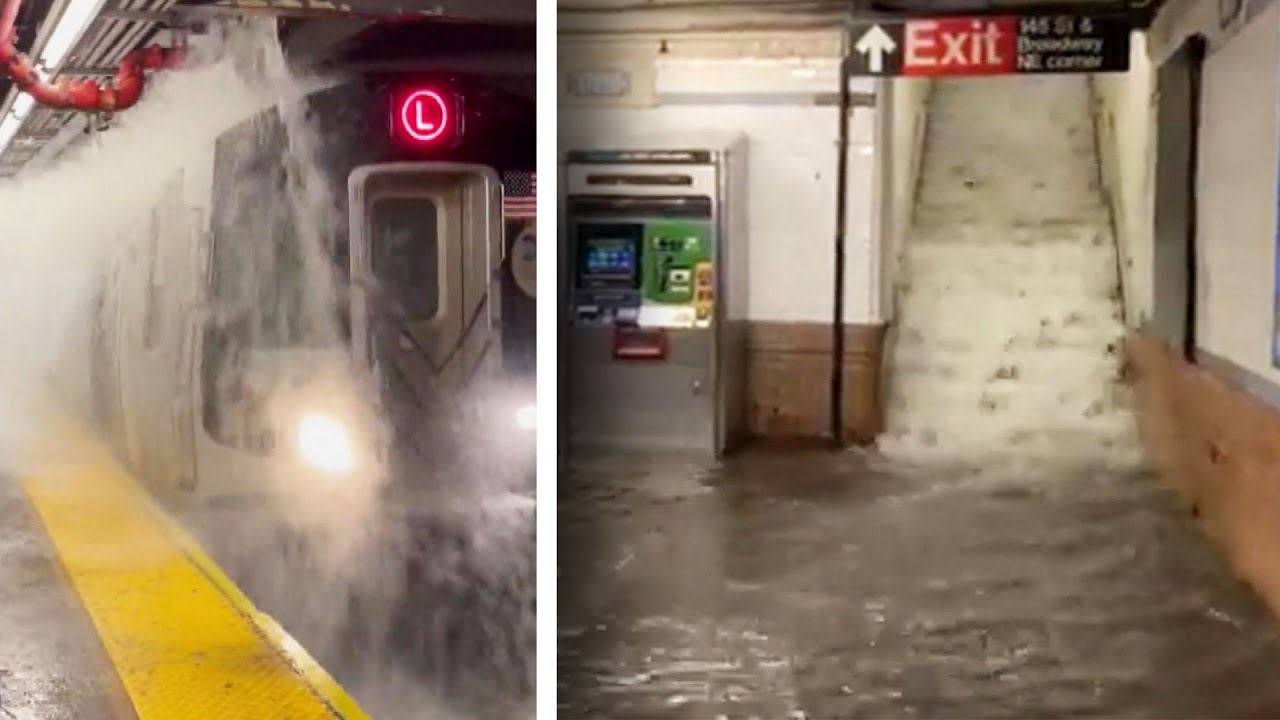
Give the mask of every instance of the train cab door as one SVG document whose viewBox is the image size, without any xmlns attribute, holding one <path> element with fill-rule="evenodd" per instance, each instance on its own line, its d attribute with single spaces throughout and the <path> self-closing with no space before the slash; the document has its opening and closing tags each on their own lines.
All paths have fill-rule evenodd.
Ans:
<svg viewBox="0 0 1280 720">
<path fill-rule="evenodd" d="M 374 372 L 383 386 L 400 385 L 396 397 L 405 392 L 415 395 L 419 406 L 431 404 L 460 392 L 485 362 L 500 355 L 493 348 L 499 343 L 500 303 L 497 298 L 502 249 L 501 187 L 495 171 L 484 166 L 451 163 L 409 162 L 362 166 L 349 176 L 352 347 L 358 363 Z"/>
</svg>

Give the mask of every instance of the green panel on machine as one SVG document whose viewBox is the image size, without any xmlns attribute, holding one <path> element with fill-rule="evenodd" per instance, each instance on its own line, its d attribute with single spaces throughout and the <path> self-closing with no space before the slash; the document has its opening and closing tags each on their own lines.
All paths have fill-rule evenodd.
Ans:
<svg viewBox="0 0 1280 720">
<path fill-rule="evenodd" d="M 657 222 L 647 224 L 645 228 L 643 260 L 644 269 L 643 286 L 644 298 L 651 302 L 665 304 L 691 304 L 695 298 L 696 281 L 695 272 L 699 264 L 710 262 L 710 228 L 706 223 L 686 222 Z"/>
</svg>

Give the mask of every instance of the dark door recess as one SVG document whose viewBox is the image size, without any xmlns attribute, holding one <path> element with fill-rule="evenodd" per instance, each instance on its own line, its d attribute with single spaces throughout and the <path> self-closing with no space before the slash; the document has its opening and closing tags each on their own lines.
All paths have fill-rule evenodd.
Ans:
<svg viewBox="0 0 1280 720">
<path fill-rule="evenodd" d="M 1157 74 L 1157 143 L 1153 272 L 1153 308 L 1145 330 L 1164 340 L 1193 361 L 1195 348 L 1196 260 L 1196 181 L 1202 69 L 1206 47 L 1203 36 L 1193 36 L 1160 67 Z"/>
</svg>

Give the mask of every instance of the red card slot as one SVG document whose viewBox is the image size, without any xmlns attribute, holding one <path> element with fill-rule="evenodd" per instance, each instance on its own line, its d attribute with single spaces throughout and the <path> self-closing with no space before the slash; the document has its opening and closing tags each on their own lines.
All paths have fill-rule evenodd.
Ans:
<svg viewBox="0 0 1280 720">
<path fill-rule="evenodd" d="M 614 359 L 631 360 L 660 360 L 665 358 L 667 354 L 667 340 L 665 332 L 660 330 L 650 331 L 631 329 L 615 328 L 613 339 L 613 355 Z"/>
</svg>

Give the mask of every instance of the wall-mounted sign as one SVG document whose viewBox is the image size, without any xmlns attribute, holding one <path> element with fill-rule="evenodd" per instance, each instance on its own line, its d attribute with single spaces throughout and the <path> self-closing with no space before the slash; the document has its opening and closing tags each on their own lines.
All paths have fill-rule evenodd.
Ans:
<svg viewBox="0 0 1280 720">
<path fill-rule="evenodd" d="M 511 272 L 516 286 L 529 298 L 536 298 L 536 228 L 533 222 L 529 222 L 516 238 L 513 243 L 511 251 Z"/>
<path fill-rule="evenodd" d="M 1083 73 L 1128 71 L 1131 25 L 1126 15 L 1089 15 L 1057 15 L 917 18 L 900 20 L 855 22 L 850 26 L 854 44 L 847 62 L 848 74 L 864 76 L 970 76 L 1027 73 Z"/>
<path fill-rule="evenodd" d="M 623 97 L 629 93 L 631 88 L 630 74 L 625 71 L 616 69 L 605 69 L 574 72 L 568 76 L 568 93 L 574 97 Z"/>
</svg>

